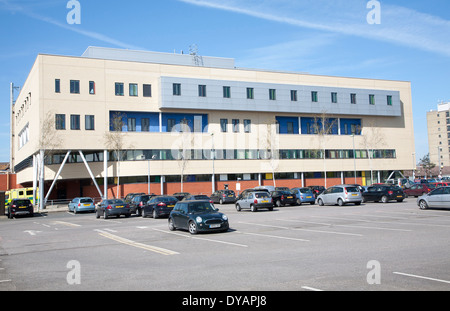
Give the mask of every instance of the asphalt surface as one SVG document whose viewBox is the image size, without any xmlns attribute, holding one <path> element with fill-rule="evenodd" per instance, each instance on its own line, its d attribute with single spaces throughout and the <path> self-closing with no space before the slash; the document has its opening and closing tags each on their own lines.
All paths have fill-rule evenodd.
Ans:
<svg viewBox="0 0 450 311">
<path fill-rule="evenodd" d="M 283 207 L 255 213 L 248 211 L 237 212 L 233 205 L 215 206 L 228 215 L 231 229 L 226 233 L 190 235 L 187 231 L 168 231 L 167 219 L 144 218 L 133 216 L 129 218 L 96 219 L 94 214 L 76 214 L 65 212 L 36 214 L 33 218 L 0 219 L 0 291 L 54 290 L 59 291 L 137 290 L 162 291 L 401 291 L 450 291 L 450 210 L 419 210 L 413 197 L 402 203 L 369 203 L 358 206 L 317 206 Z"/>
</svg>

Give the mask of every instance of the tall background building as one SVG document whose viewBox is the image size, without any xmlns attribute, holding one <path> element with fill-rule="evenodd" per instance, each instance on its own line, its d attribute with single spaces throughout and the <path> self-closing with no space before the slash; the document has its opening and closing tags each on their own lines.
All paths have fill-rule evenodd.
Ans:
<svg viewBox="0 0 450 311">
<path fill-rule="evenodd" d="M 435 173 L 438 174 L 440 169 L 441 174 L 450 174 L 450 102 L 443 102 L 438 105 L 437 110 L 434 110 L 427 112 L 427 121 L 428 133 L 429 149 L 430 161 L 436 165 Z"/>
</svg>

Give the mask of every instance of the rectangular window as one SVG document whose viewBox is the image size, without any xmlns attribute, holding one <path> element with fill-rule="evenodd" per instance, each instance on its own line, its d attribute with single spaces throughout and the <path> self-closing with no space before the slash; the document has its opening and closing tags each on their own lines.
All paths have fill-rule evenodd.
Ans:
<svg viewBox="0 0 450 311">
<path fill-rule="evenodd" d="M 144 84 L 143 87 L 143 97 L 152 97 L 151 85 L 149 84 Z"/>
<path fill-rule="evenodd" d="M 206 85 L 199 85 L 198 88 L 198 93 L 199 97 L 206 97 Z"/>
<path fill-rule="evenodd" d="M 387 98 L 387 104 L 388 106 L 392 106 L 393 104 L 392 100 L 392 96 L 390 95 L 388 95 Z"/>
<path fill-rule="evenodd" d="M 167 122 L 167 132 L 172 132 L 173 127 L 174 129 L 176 122 L 175 124 L 175 119 L 168 119 Z"/>
<path fill-rule="evenodd" d="M 312 102 L 318 102 L 318 92 L 316 91 L 312 91 L 311 94 L 311 98 Z"/>
<path fill-rule="evenodd" d="M 226 119 L 222 119 L 220 120 L 221 132 L 225 133 L 227 132 L 228 120 Z"/>
<path fill-rule="evenodd" d="M 60 93 L 60 79 L 55 79 L 55 93 Z"/>
<path fill-rule="evenodd" d="M 95 93 L 95 82 L 93 81 L 89 81 L 89 94 L 94 95 Z"/>
<path fill-rule="evenodd" d="M 294 123 L 292 122 L 287 122 L 287 134 L 294 134 Z"/>
<path fill-rule="evenodd" d="M 138 85 L 134 83 L 130 84 L 129 85 L 129 96 L 138 96 Z"/>
<path fill-rule="evenodd" d="M 73 130 L 80 130 L 80 115 L 71 115 L 70 118 L 70 129 Z"/>
<path fill-rule="evenodd" d="M 375 105 L 375 95 L 371 94 L 369 96 L 369 104 L 371 105 Z"/>
<path fill-rule="evenodd" d="M 181 84 L 177 83 L 174 83 L 173 86 L 173 95 L 176 96 L 181 96 Z"/>
<path fill-rule="evenodd" d="M 70 80 L 70 93 L 73 94 L 79 94 L 80 92 L 80 81 L 78 80 Z"/>
<path fill-rule="evenodd" d="M 247 99 L 254 99 L 254 88 L 247 88 Z"/>
<path fill-rule="evenodd" d="M 292 90 L 290 91 L 291 95 L 291 101 L 296 101 L 298 100 L 297 95 L 297 90 Z"/>
<path fill-rule="evenodd" d="M 223 97 L 226 98 L 230 98 L 231 96 L 231 87 L 227 86 L 224 86 L 223 89 Z"/>
<path fill-rule="evenodd" d="M 124 96 L 124 83 L 117 83 L 116 81 L 115 86 L 115 95 L 118 96 Z"/>
<path fill-rule="evenodd" d="M 336 92 L 332 92 L 331 95 L 331 101 L 332 103 L 336 103 L 338 102 L 337 98 L 337 94 Z"/>
<path fill-rule="evenodd" d="M 357 94 L 352 94 L 354 93 L 350 94 L 351 104 L 357 104 L 356 95 Z"/>
<path fill-rule="evenodd" d="M 65 130 L 65 114 L 56 114 L 55 119 L 56 130 Z"/>
<path fill-rule="evenodd" d="M 128 131 L 131 132 L 135 132 L 136 130 L 136 118 L 128 118 L 127 123 L 128 127 Z"/>
<path fill-rule="evenodd" d="M 91 131 L 95 130 L 95 116 L 93 115 L 86 115 L 85 118 L 85 130 L 89 130 Z"/>
<path fill-rule="evenodd" d="M 150 126 L 149 118 L 142 118 L 141 121 L 141 131 L 144 132 L 149 132 L 150 130 L 149 126 Z"/>
<path fill-rule="evenodd" d="M 247 133 L 251 133 L 251 120 L 246 119 L 248 120 L 244 120 L 244 132 Z"/>
<path fill-rule="evenodd" d="M 239 131 L 239 119 L 233 119 L 232 122 L 233 127 L 233 131 L 234 133 L 238 133 Z"/>
<path fill-rule="evenodd" d="M 269 89 L 269 99 L 272 100 L 276 100 L 276 89 Z"/>
</svg>

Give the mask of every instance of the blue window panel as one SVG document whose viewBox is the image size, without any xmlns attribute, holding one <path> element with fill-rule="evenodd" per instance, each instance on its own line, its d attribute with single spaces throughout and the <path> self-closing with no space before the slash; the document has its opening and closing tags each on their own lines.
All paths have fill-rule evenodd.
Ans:
<svg viewBox="0 0 450 311">
<path fill-rule="evenodd" d="M 142 119 L 149 119 L 150 124 L 149 127 L 149 132 L 159 132 L 159 113 L 139 112 L 124 112 L 110 111 L 110 119 L 111 121 L 119 112 L 122 117 L 123 124 L 122 131 L 124 132 L 128 132 L 128 118 L 136 118 L 136 132 L 142 132 Z M 110 121 L 110 128 L 112 131 L 112 122 Z"/>
<path fill-rule="evenodd" d="M 276 120 L 278 124 L 279 128 L 279 134 L 299 134 L 299 126 L 298 117 L 276 117 Z"/>
<path fill-rule="evenodd" d="M 301 133 L 304 135 L 317 135 L 322 129 L 329 133 L 326 134 L 329 135 L 337 135 L 339 134 L 338 127 L 338 119 L 334 118 L 330 118 L 326 119 L 325 127 L 323 127 L 322 119 L 316 118 L 306 117 L 302 117 L 301 120 Z"/>
<path fill-rule="evenodd" d="M 162 113 L 162 132 L 170 132 L 168 126 L 170 118 L 172 124 L 173 120 L 174 121 L 176 129 L 181 130 L 180 124 L 186 124 L 189 128 L 191 132 L 208 132 L 208 115 L 204 114 L 194 114 L 172 113 Z M 201 117 L 201 130 L 195 129 L 195 121 L 196 117 Z"/>
<path fill-rule="evenodd" d="M 340 119 L 340 131 L 341 135 L 350 135 L 354 134 L 357 135 L 361 135 L 362 129 L 362 124 L 361 119 Z"/>
</svg>

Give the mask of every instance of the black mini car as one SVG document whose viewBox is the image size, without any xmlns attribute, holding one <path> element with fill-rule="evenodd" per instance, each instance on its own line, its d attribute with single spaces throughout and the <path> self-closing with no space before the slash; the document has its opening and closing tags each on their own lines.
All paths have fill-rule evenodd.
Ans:
<svg viewBox="0 0 450 311">
<path fill-rule="evenodd" d="M 33 217 L 34 215 L 34 207 L 30 200 L 28 199 L 13 199 L 7 208 L 8 218 L 12 219 L 13 217 L 17 216 L 28 215 Z"/>
<path fill-rule="evenodd" d="M 368 188 L 366 192 L 362 193 L 363 198 L 363 202 L 373 201 L 378 202 L 380 201 L 387 204 L 388 201 L 395 200 L 398 202 L 402 202 L 405 197 L 403 190 L 397 186 L 383 185 L 377 185 Z"/>
</svg>

